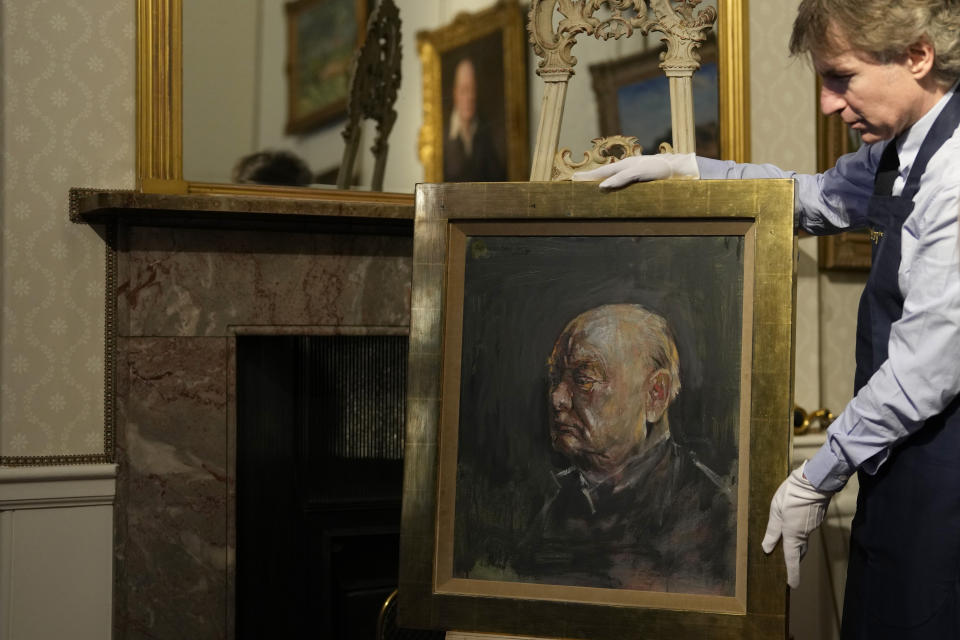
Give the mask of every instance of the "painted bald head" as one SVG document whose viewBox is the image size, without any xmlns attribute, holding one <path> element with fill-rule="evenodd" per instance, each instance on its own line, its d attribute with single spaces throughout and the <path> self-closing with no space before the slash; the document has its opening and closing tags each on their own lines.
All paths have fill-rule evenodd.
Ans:
<svg viewBox="0 0 960 640">
<path fill-rule="evenodd" d="M 611 472 L 621 467 L 633 456 L 641 452 L 661 434 L 668 432 L 667 409 L 680 390 L 679 361 L 675 342 L 664 318 L 639 305 L 617 304 L 597 307 L 580 314 L 568 323 L 558 338 L 548 361 L 550 385 L 551 439 L 553 448 L 567 457 L 581 469 L 600 472 Z"/>
</svg>

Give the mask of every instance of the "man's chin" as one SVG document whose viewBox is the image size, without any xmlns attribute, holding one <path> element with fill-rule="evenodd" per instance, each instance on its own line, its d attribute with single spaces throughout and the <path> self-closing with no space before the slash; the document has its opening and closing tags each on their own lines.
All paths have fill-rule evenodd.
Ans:
<svg viewBox="0 0 960 640">
<path fill-rule="evenodd" d="M 557 452 L 571 458 L 582 455 L 584 444 L 571 430 L 565 430 L 559 433 L 551 433 L 551 439 L 552 447 Z"/>
<path fill-rule="evenodd" d="M 864 144 L 872 144 L 886 140 L 888 140 L 895 136 L 891 134 L 885 135 L 873 131 L 865 130 L 854 130 L 859 134 L 861 142 Z"/>
</svg>

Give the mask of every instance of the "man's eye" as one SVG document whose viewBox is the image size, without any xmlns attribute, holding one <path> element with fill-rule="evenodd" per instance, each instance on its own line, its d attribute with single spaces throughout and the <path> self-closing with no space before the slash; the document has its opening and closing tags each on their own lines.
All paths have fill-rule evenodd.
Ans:
<svg viewBox="0 0 960 640">
<path fill-rule="evenodd" d="M 844 87 L 849 83 L 853 76 L 853 74 L 834 73 L 828 73 L 823 78 L 823 83 L 829 87 L 836 88 Z"/>
<path fill-rule="evenodd" d="M 580 387 L 587 391 L 591 390 L 593 386 L 597 381 L 594 377 L 582 371 L 578 371 L 573 374 L 573 381 Z"/>
</svg>

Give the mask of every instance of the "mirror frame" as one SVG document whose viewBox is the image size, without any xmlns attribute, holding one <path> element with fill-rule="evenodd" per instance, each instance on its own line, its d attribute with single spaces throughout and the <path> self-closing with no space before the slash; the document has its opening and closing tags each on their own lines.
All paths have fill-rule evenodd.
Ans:
<svg viewBox="0 0 960 640">
<path fill-rule="evenodd" d="M 741 163 L 749 162 L 751 153 L 751 117 L 749 79 L 749 39 L 748 0 L 717 0 L 718 22 L 716 27 L 718 52 L 718 90 L 721 158 Z"/>
<path fill-rule="evenodd" d="M 413 204 L 414 193 L 369 192 L 301 187 L 285 187 L 186 181 L 183 176 L 182 113 L 183 107 L 182 84 L 182 0 L 137 0 L 137 61 L 136 190 L 145 193 L 283 197 L 287 198 Z M 718 60 L 722 73 L 719 87 L 721 110 L 721 147 L 726 158 L 741 162 L 749 161 L 750 125 L 747 19 L 747 0 L 718 0 Z"/>
<path fill-rule="evenodd" d="M 137 0 L 137 61 L 136 190 L 142 193 L 278 197 L 284 198 L 414 205 L 414 193 L 373 192 L 244 184 L 193 182 L 183 178 L 182 114 L 183 110 L 182 81 L 182 0 Z"/>
</svg>

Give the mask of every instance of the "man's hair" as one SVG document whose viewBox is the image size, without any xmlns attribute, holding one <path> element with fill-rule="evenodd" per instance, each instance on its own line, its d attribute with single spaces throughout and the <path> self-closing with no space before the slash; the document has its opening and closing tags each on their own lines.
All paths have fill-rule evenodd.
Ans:
<svg viewBox="0 0 960 640">
<path fill-rule="evenodd" d="M 237 161 L 232 171 L 232 179 L 234 183 L 294 186 L 306 186 L 314 182 L 313 175 L 305 161 L 294 153 L 287 151 L 275 151 L 267 150 L 249 154 Z"/>
<path fill-rule="evenodd" d="M 932 73 L 935 80 L 942 85 L 951 85 L 960 75 L 960 0 L 801 0 L 790 41 L 790 52 L 794 55 L 806 53 L 823 53 L 838 45 L 837 37 L 844 39 L 852 49 L 866 54 L 883 64 L 902 57 L 912 45 L 924 39 L 933 46 L 935 57 Z"/>
</svg>

